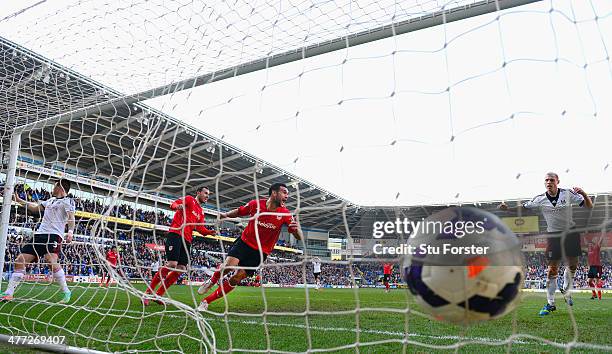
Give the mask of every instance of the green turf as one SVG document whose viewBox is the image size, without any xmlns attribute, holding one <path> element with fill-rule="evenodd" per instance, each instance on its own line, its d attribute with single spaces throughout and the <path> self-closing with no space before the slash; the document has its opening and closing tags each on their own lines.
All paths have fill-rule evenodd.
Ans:
<svg viewBox="0 0 612 354">
<path fill-rule="evenodd" d="M 503 318 L 466 328 L 437 322 L 406 312 L 406 304 L 419 311 L 412 298 L 405 290 L 394 290 L 387 295 L 382 289 L 327 289 L 320 291 L 310 290 L 308 306 L 305 289 L 264 288 L 266 303 L 264 303 L 261 288 L 238 288 L 229 295 L 227 304 L 231 313 L 225 316 L 204 315 L 188 310 L 195 306 L 194 298 L 200 300 L 194 289 L 184 286 L 176 286 L 170 289 L 170 297 L 182 303 L 184 307 L 152 305 L 144 309 L 138 298 L 122 290 L 93 287 L 73 286 L 73 307 L 55 304 L 61 297 L 55 285 L 23 284 L 16 293 L 16 301 L 0 305 L 0 333 L 12 334 L 36 333 L 40 335 L 66 335 L 66 344 L 106 351 L 146 350 L 158 352 L 180 352 L 191 353 L 204 352 L 206 348 L 204 337 L 213 338 L 206 328 L 213 332 L 216 350 L 227 350 L 231 348 L 235 350 L 270 350 L 303 352 L 309 349 L 339 349 L 332 352 L 355 352 L 355 343 L 359 343 L 359 352 L 372 353 L 395 353 L 403 351 L 421 353 L 457 351 L 462 353 L 489 352 L 563 352 L 563 348 L 556 347 L 539 340 L 520 337 L 509 346 L 502 342 L 514 333 L 533 335 L 560 344 L 572 343 L 575 333 L 567 307 L 559 297 L 558 311 L 542 319 L 536 314 L 545 301 L 544 294 L 523 293 L 523 299 L 517 311 Z M 576 321 L 577 345 L 571 352 L 591 353 L 612 348 L 612 300 L 593 301 L 585 294 L 577 294 L 575 298 L 574 315 Z M 226 305 L 223 300 L 212 304 L 209 310 L 222 314 Z M 584 344 L 596 344 L 601 347 L 588 347 Z M 360 309 L 359 314 L 353 313 L 358 304 Z M 316 311 L 329 313 L 316 315 Z M 267 317 L 262 316 L 267 307 Z M 315 313 L 304 316 L 306 311 Z"/>
</svg>

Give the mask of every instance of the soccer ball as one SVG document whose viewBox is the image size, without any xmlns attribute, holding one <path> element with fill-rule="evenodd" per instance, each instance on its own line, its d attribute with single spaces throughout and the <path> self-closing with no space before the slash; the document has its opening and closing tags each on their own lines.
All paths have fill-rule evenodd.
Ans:
<svg viewBox="0 0 612 354">
<path fill-rule="evenodd" d="M 414 252 L 408 252 L 403 258 L 403 274 L 410 290 L 423 310 L 434 318 L 443 321 L 460 324 L 464 324 L 497 318 L 511 311 L 519 301 L 519 292 L 524 276 L 520 241 L 508 227 L 496 216 L 488 212 L 473 207 L 451 207 L 443 210 L 425 219 L 407 242 Z"/>
</svg>

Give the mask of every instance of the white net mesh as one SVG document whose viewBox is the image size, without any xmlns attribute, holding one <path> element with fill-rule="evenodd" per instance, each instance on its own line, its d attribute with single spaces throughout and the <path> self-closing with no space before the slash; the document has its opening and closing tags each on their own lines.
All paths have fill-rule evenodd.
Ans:
<svg viewBox="0 0 612 354">
<path fill-rule="evenodd" d="M 20 137 L 16 175 L 17 192 L 34 202 L 49 199 L 55 178 L 71 180 L 77 220 L 75 242 L 63 246 L 60 259 L 73 295 L 68 305 L 57 305 L 61 295 L 45 263 L 33 263 L 11 302 L 0 304 L 0 333 L 10 335 L 64 336 L 67 346 L 108 351 L 194 352 L 415 351 L 612 350 L 611 343 L 605 335 L 611 308 L 603 301 L 597 314 L 577 295 L 577 305 L 544 325 L 531 319 L 545 300 L 538 293 L 524 293 L 523 304 L 509 316 L 474 327 L 459 327 L 432 321 L 404 290 L 394 290 L 382 298 L 380 262 L 360 258 L 364 233 L 360 222 L 406 216 L 415 219 L 431 214 L 440 205 L 491 200 L 522 200 L 541 192 L 541 176 L 550 170 L 559 171 L 563 183 L 583 185 L 589 193 L 598 193 L 593 210 L 576 212 L 577 227 L 587 236 L 595 232 L 609 236 L 609 153 L 611 65 L 609 56 L 612 8 L 605 2 L 545 1 L 496 12 L 532 1 L 328 1 L 278 2 L 108 1 L 10 3 L 0 14 L 1 49 L 3 181 L 11 181 L 10 138 L 16 130 Z M 262 269 L 240 287 L 202 313 L 194 310 L 202 296 L 195 289 L 210 276 L 249 219 L 220 222 L 217 215 L 266 194 L 268 186 L 279 181 L 290 185 L 289 209 L 297 215 L 307 235 L 306 250 L 286 233 Z M 189 271 L 163 296 L 161 305 L 142 306 L 141 296 L 165 258 L 163 248 L 172 214 L 168 205 L 205 184 L 214 192 L 205 208 L 207 224 L 222 237 L 195 238 Z M 3 212 L 10 213 L 2 289 L 13 272 L 20 247 L 31 241 L 40 217 L 15 205 L 8 207 L 6 197 Z M 541 242 L 527 249 L 526 287 L 543 287 L 545 280 Z M 316 292 L 312 256 L 323 258 L 319 286 L 335 287 Z M 112 245 L 119 247 L 120 267 L 112 270 L 105 257 Z M 394 288 L 405 287 L 397 257 L 391 279 Z M 582 259 L 576 287 L 586 289 L 586 259 Z M 497 203 L 485 203 L 481 207 L 493 210 Z M 103 274 L 111 274 L 108 288 Z M 602 259 L 609 264 L 609 250 Z M 536 229 L 545 230 L 542 219 Z"/>
<path fill-rule="evenodd" d="M 307 1 L 300 2 L 264 1 L 255 3 L 247 1 L 202 3 L 189 1 L 136 1 L 127 5 L 117 2 L 98 3 L 94 1 L 65 1 L 61 4 L 41 3 L 21 14 L 3 21 L 3 32 L 19 43 L 41 54 L 57 60 L 66 66 L 127 94 L 139 92 L 206 73 L 212 72 L 308 46 L 320 44 L 346 35 L 417 18 L 440 10 L 473 4 L 473 1 L 419 1 L 399 3 L 391 1 L 336 2 L 324 1 L 319 2 Z M 62 28 L 62 33 L 58 36 L 57 28 Z M 31 28 L 36 28 L 34 36 Z"/>
</svg>

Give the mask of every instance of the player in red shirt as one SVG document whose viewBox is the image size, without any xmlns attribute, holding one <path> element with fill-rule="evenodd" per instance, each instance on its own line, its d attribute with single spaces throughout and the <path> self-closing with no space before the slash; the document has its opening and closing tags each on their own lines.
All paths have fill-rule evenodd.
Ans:
<svg viewBox="0 0 612 354">
<path fill-rule="evenodd" d="M 204 226 L 205 216 L 201 204 L 207 203 L 210 193 L 209 189 L 205 187 L 201 187 L 197 189 L 195 196 L 188 196 L 176 200 L 169 208 L 175 211 L 172 223 L 169 229 L 166 241 L 165 250 L 167 261 L 165 266 L 162 266 L 154 276 L 149 287 L 145 293 L 151 295 L 159 283 L 164 281 L 156 292 L 156 296 L 163 296 L 166 290 L 177 281 L 181 273 L 185 272 L 189 261 L 193 233 L 194 229 L 204 236 L 207 235 L 213 235 L 217 232 L 208 229 Z M 145 298 L 143 302 L 146 307 L 149 303 L 149 300 Z M 158 299 L 156 302 L 161 303 Z"/>
<path fill-rule="evenodd" d="M 222 297 L 234 289 L 245 277 L 253 275 L 272 251 L 279 237 L 283 225 L 287 225 L 289 233 L 293 234 L 298 240 L 302 239 L 301 229 L 285 205 L 289 193 L 286 185 L 281 183 L 274 183 L 269 189 L 269 199 L 252 200 L 245 205 L 221 215 L 221 219 L 249 216 L 250 220 L 241 237 L 236 240 L 228 253 L 224 263 L 213 275 L 213 276 L 198 289 L 198 294 L 204 294 L 208 291 L 223 278 L 225 274 L 233 270 L 233 274 L 227 279 L 221 282 L 215 291 L 203 300 L 197 308 L 201 311 L 205 311 L 210 303 Z"/>
<path fill-rule="evenodd" d="M 112 246 L 108 251 L 106 254 L 106 260 L 110 267 L 111 267 L 116 271 L 118 271 L 121 275 L 121 270 L 117 266 L 120 260 L 119 255 L 117 251 L 117 247 L 116 246 Z M 111 277 L 111 271 L 106 274 L 107 281 L 106 279 L 106 288 L 107 286 L 108 288 Z M 100 286 L 104 285 L 105 272 L 103 267 L 102 272 L 102 276 Z"/>
<path fill-rule="evenodd" d="M 390 263 L 384 263 L 383 266 L 383 280 L 385 287 L 385 291 L 387 294 L 390 290 L 390 288 L 389 281 L 391 277 L 393 265 Z"/>
<path fill-rule="evenodd" d="M 603 272 L 600 255 L 602 242 L 604 238 L 604 235 L 601 235 L 598 239 L 593 238 L 588 244 L 588 262 L 589 266 L 588 279 L 589 279 L 588 283 L 592 290 L 592 295 L 591 299 L 593 300 L 597 298 L 601 299 L 602 292 L 599 287 L 599 283 L 601 276 Z"/>
<path fill-rule="evenodd" d="M 596 284 L 599 289 L 603 288 L 604 287 L 604 283 L 605 283 L 603 278 L 599 280 L 597 284 Z M 601 300 L 602 291 L 600 290 L 598 290 L 599 298 Z"/>
</svg>

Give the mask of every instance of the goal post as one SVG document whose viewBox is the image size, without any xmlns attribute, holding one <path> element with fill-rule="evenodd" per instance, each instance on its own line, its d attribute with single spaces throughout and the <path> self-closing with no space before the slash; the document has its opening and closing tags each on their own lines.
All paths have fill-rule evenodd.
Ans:
<svg viewBox="0 0 612 354">
<path fill-rule="evenodd" d="M 10 215 L 11 211 L 13 194 L 15 183 L 15 174 L 21 138 L 20 134 L 17 133 L 12 135 L 10 139 L 8 164 L 6 170 L 6 177 L 3 188 L 4 188 L 2 210 L 0 226 L 0 255 L 3 255 L 0 258 L 0 286 L 2 286 L 3 278 L 4 274 L 3 273 L 5 262 L 5 257 L 7 241 L 8 229 L 10 221 Z"/>
<path fill-rule="evenodd" d="M 30 201 L 48 200 L 56 179 L 70 180 L 76 219 L 75 242 L 62 245 L 60 260 L 73 295 L 69 304 L 58 304 L 61 293 L 45 261 L 30 264 L 14 299 L 0 304 L 0 344 L 25 336 L 47 340 L 30 348 L 66 352 L 239 352 L 284 353 L 354 351 L 469 350 L 612 350 L 609 340 L 581 336 L 592 324 L 576 321 L 577 308 L 570 310 L 569 331 L 547 332 L 543 326 L 531 327 L 520 308 L 501 320 L 478 327 L 443 325 L 421 309 L 407 290 L 399 259 L 366 258 L 374 221 L 406 217 L 416 220 L 447 206 L 506 200 L 521 201 L 534 194 L 544 165 L 526 149 L 543 144 L 542 128 L 564 126 L 560 136 L 585 155 L 581 139 L 604 142 L 609 124 L 602 118 L 612 111 L 607 99 L 612 82 L 609 51 L 612 8 L 603 4 L 533 0 L 391 1 L 357 1 L 253 2 L 139 1 L 129 4 L 110 3 L 103 8 L 91 0 L 71 0 L 58 5 L 44 2 L 0 19 L 1 44 L 0 107 L 4 189 L 0 235 L 0 290 L 5 290 L 22 245 L 30 241 L 42 216 L 10 205 L 14 191 Z M 274 182 L 285 183 L 290 196 L 285 205 L 302 225 L 307 239 L 300 243 L 285 230 L 265 263 L 238 288 L 200 313 L 198 287 L 210 278 L 251 219 L 263 228 L 272 228 L 257 216 L 222 220 L 222 213 L 267 196 Z M 167 234 L 175 211 L 169 208 L 175 200 L 193 194 L 204 185 L 213 193 L 204 207 L 205 224 L 218 234 L 194 239 L 188 269 L 165 294 L 146 306 L 146 289 L 165 260 Z M 610 191 L 607 153 L 591 148 L 593 164 L 551 158 L 550 164 L 569 183 L 587 183 L 603 195 Z M 589 213 L 577 212 L 581 231 L 610 231 L 608 195 Z M 120 251 L 119 268 L 110 265 L 106 254 L 114 246 Z M 543 232 L 540 219 L 530 220 L 531 233 Z M 393 263 L 393 273 L 382 276 L 383 261 Z M 517 16 L 536 29 L 514 33 L 522 24 Z M 569 144 L 559 143 L 560 155 L 569 156 Z M 66 337 L 61 345 L 47 341 L 58 336 Z M 315 257 L 323 271 L 315 276 Z M 534 241 L 531 250 L 541 250 L 541 242 Z M 510 17 L 513 28 L 503 29 Z"/>
</svg>

